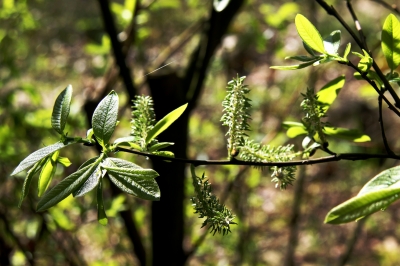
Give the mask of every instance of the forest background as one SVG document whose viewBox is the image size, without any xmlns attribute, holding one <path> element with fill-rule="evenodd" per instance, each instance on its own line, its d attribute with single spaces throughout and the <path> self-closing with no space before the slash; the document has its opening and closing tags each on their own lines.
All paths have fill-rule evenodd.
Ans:
<svg viewBox="0 0 400 266">
<path fill-rule="evenodd" d="M 97 222 L 94 194 L 81 198 L 69 198 L 45 212 L 36 214 L 37 192 L 34 188 L 19 210 L 18 203 L 24 176 L 10 177 L 10 173 L 26 155 L 57 140 L 56 134 L 51 128 L 50 119 L 53 103 L 60 91 L 70 84 L 75 88 L 67 131 L 84 136 L 94 109 L 100 99 L 112 89 L 116 90 L 121 100 L 117 137 L 130 134 L 130 98 L 135 94 L 153 95 L 158 119 L 184 102 L 180 92 L 191 89 L 193 107 L 165 133 L 165 140 L 177 142 L 172 149 L 180 157 L 203 159 L 226 159 L 226 130 L 220 123 L 227 82 L 238 75 L 245 76 L 253 106 L 250 136 L 271 146 L 292 143 L 301 148 L 301 139 L 289 139 L 281 123 L 286 120 L 297 121 L 301 120 L 300 103 L 307 86 L 319 88 L 333 78 L 346 75 L 346 83 L 335 103 L 328 112 L 329 122 L 342 127 L 355 128 L 370 136 L 373 141 L 359 144 L 338 140 L 329 142 L 339 152 L 384 151 L 379 130 L 376 94 L 366 82 L 356 80 L 351 70 L 335 63 L 331 63 L 294 72 L 269 69 L 273 65 L 285 65 L 284 56 L 302 54 L 304 48 L 294 26 L 294 18 L 299 12 L 309 18 L 324 36 L 337 29 L 342 29 L 342 44 L 352 41 L 347 32 L 314 1 L 232 1 L 224 12 L 214 12 L 211 1 L 186 0 L 126 1 L 91 1 L 1 0 L 0 8 L 0 265 L 142 265 L 168 261 L 172 265 L 326 265 L 350 263 L 354 265 L 394 265 L 398 262 L 399 236 L 397 203 L 361 222 L 337 226 L 323 224 L 324 217 L 330 209 L 356 194 L 369 179 L 383 170 L 395 166 L 398 161 L 381 159 L 351 162 L 345 161 L 299 167 L 296 183 L 282 191 L 274 187 L 268 171 L 242 166 L 209 166 L 196 168 L 198 173 L 205 171 L 216 193 L 237 216 L 230 235 L 213 235 L 200 228 L 202 223 L 193 210 L 190 200 L 194 192 L 186 165 L 170 164 L 157 180 L 161 189 L 161 201 L 154 204 L 119 193 L 110 183 L 104 197 L 109 224 L 104 227 Z M 364 0 L 353 3 L 377 63 L 383 70 L 388 68 L 380 49 L 380 33 L 384 19 L 391 12 L 381 2 Z M 63 156 L 69 157 L 73 164 L 69 168 L 58 167 L 55 182 L 75 171 L 78 166 L 97 153 L 96 149 L 76 146 L 63 150 Z M 387 138 L 396 152 L 400 145 L 395 130 L 399 125 L 390 110 L 384 110 Z M 126 57 L 126 70 L 114 57 L 110 25 L 114 25 L 121 43 L 120 57 Z M 352 21 L 344 1 L 326 1 L 335 6 L 347 21 Z M 145 159 L 134 155 L 118 154 L 123 159 L 150 165 Z"/>
</svg>

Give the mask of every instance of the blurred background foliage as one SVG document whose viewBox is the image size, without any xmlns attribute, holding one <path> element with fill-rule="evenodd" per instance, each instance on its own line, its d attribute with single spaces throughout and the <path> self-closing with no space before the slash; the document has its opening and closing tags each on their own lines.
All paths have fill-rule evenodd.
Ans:
<svg viewBox="0 0 400 266">
<path fill-rule="evenodd" d="M 151 248 L 150 203 L 124 195 L 113 197 L 106 191 L 105 202 L 110 225 L 104 227 L 97 223 L 94 193 L 75 199 L 69 197 L 47 212 L 36 214 L 37 192 L 34 186 L 20 210 L 17 206 L 24 176 L 8 177 L 22 159 L 35 150 L 56 141 L 57 137 L 50 124 L 51 107 L 59 92 L 70 83 L 75 88 L 67 132 L 71 135 L 84 136 L 88 127 L 82 105 L 92 95 L 113 62 L 110 39 L 104 31 L 97 1 L 1 0 L 0 5 L 0 264 L 25 265 L 134 265 L 138 264 L 119 213 L 124 210 L 131 209 L 138 229 L 142 235 L 145 248 Z M 200 229 L 202 222 L 193 212 L 189 199 L 193 194 L 190 178 L 186 184 L 184 248 L 188 250 L 200 239 L 204 239 L 187 261 L 188 265 L 308 265 L 369 265 L 397 265 L 399 260 L 399 203 L 359 223 L 336 226 L 322 224 L 328 210 L 356 194 L 364 183 L 382 170 L 395 165 L 393 160 L 370 160 L 354 162 L 335 162 L 298 168 L 298 177 L 302 181 L 284 191 L 277 190 L 270 181 L 270 172 L 246 167 L 229 166 L 196 168 L 198 173 L 205 171 L 216 193 L 238 217 L 229 236 L 204 236 L 205 229 Z M 305 53 L 294 26 L 294 17 L 298 12 L 309 18 L 324 36 L 337 29 L 342 29 L 342 52 L 346 43 L 351 42 L 350 36 L 313 1 L 272 1 L 248 0 L 236 16 L 211 63 L 199 104 L 190 117 L 188 158 L 219 159 L 226 157 L 225 129 L 220 123 L 226 83 L 237 74 L 247 76 L 253 108 L 251 138 L 273 145 L 292 143 L 301 149 L 301 139 L 288 139 L 281 124 L 284 120 L 301 120 L 300 104 L 307 85 L 318 89 L 328 81 L 342 74 L 346 75 L 346 85 L 328 113 L 329 121 L 336 126 L 356 128 L 371 136 L 372 142 L 357 144 L 331 139 L 330 148 L 337 152 L 383 151 L 378 124 L 377 96 L 365 82 L 354 80 L 351 70 L 334 63 L 299 71 L 279 71 L 268 69 L 272 65 L 291 64 L 283 61 L 283 57 Z M 126 58 L 133 71 L 134 81 L 140 93 L 149 94 L 144 75 L 154 70 L 154 62 L 178 41 L 183 43 L 177 50 L 160 63 L 172 63 L 159 72 L 173 68 L 183 70 L 201 34 L 195 26 L 209 16 L 210 1 L 188 0 L 141 1 L 142 6 L 137 15 L 135 44 Z M 373 1 L 359 0 L 354 5 L 378 64 L 384 70 L 388 68 L 380 51 L 380 29 L 389 11 Z M 122 30 L 128 26 L 134 15 L 135 0 L 120 0 L 110 2 L 121 40 L 126 38 Z M 96 153 L 95 149 L 75 146 L 64 150 L 61 155 L 70 158 L 73 164 L 68 168 L 58 167 L 55 183 L 75 170 L 79 165 Z M 122 100 L 117 136 L 129 135 L 130 107 L 122 83 L 117 83 L 115 88 Z M 396 130 L 400 126 L 388 110 L 384 110 L 388 139 L 393 147 L 400 148 Z M 352 23 L 343 1 L 330 0 L 347 21 Z M 129 155 L 118 154 L 129 160 L 148 164 L 146 160 Z M 298 245 L 290 250 L 293 233 Z M 187 41 L 181 41 L 183 32 Z"/>
</svg>

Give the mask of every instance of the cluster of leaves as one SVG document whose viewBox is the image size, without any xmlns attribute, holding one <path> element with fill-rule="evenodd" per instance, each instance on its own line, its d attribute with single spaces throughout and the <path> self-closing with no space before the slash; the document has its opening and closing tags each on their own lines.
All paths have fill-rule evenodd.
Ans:
<svg viewBox="0 0 400 266">
<path fill-rule="evenodd" d="M 89 129 L 86 138 L 74 137 L 68 137 L 64 131 L 69 113 L 72 95 L 72 87 L 68 86 L 58 97 L 55 103 L 51 119 L 52 126 L 60 135 L 60 141 L 52 145 L 43 148 L 31 154 L 22 161 L 13 172 L 12 176 L 30 168 L 24 182 L 20 204 L 27 194 L 31 181 L 35 174 L 41 171 L 38 183 L 38 192 L 40 199 L 37 206 L 37 211 L 43 211 L 57 204 L 71 194 L 75 197 L 83 196 L 97 187 L 97 196 L 98 219 L 101 224 L 107 224 L 107 217 L 105 213 L 102 195 L 102 180 L 106 176 L 118 187 L 123 191 L 137 197 L 148 200 L 160 200 L 160 191 L 155 179 L 159 174 L 151 169 L 145 169 L 135 164 L 125 160 L 109 157 L 108 154 L 115 151 L 119 145 L 126 143 L 138 146 L 144 140 L 142 147 L 147 148 L 152 143 L 150 149 L 154 152 L 166 145 L 157 142 L 155 138 L 177 119 L 185 111 L 186 105 L 180 107 L 172 112 L 155 124 L 153 115 L 146 125 L 141 121 L 132 123 L 136 125 L 143 125 L 147 128 L 133 136 L 117 139 L 113 144 L 109 143 L 117 124 L 118 108 L 119 102 L 118 95 L 113 91 L 100 102 L 94 112 L 92 119 L 93 128 Z M 99 156 L 90 159 L 81 165 L 78 170 L 64 179 L 49 191 L 45 193 L 55 173 L 57 162 L 69 167 L 70 163 L 67 158 L 59 157 L 59 150 L 67 146 L 78 143 L 82 143 L 86 145 L 92 145 L 96 143 L 101 147 L 102 151 Z M 145 101 L 147 97 L 138 97 L 136 101 L 135 106 Z M 139 113 L 134 112 L 137 117 L 141 117 Z"/>
<path fill-rule="evenodd" d="M 211 230 L 211 233 L 215 234 L 216 232 L 221 233 L 224 235 L 230 233 L 230 225 L 237 223 L 232 222 L 235 217 L 230 210 L 220 203 L 216 196 L 212 194 L 211 185 L 208 181 L 203 173 L 202 177 L 197 177 L 195 171 L 195 167 L 191 164 L 191 172 L 193 181 L 193 185 L 197 196 L 191 198 L 192 204 L 195 210 L 195 213 L 198 213 L 200 218 L 206 217 L 206 219 L 203 223 L 202 227 L 209 225 Z"/>
<path fill-rule="evenodd" d="M 312 151 L 322 146 L 322 150 L 328 146 L 325 136 L 333 136 L 357 142 L 370 141 L 369 137 L 354 130 L 331 127 L 319 119 L 326 116 L 326 112 L 335 99 L 344 84 L 344 77 L 339 77 L 326 84 L 316 95 L 312 90 L 308 89 L 302 104 L 303 109 L 306 113 L 306 117 L 300 122 L 285 122 L 284 124 L 288 130 L 287 135 L 292 138 L 301 135 L 307 135 L 302 144 L 309 156 Z M 380 173 L 366 184 L 357 196 L 332 209 L 326 216 L 325 223 L 339 224 L 358 220 L 375 212 L 386 209 L 389 205 L 398 199 L 400 194 L 399 184 L 400 176 L 399 167 L 394 167 Z M 287 59 L 294 59 L 306 62 L 301 64 L 292 66 L 277 66 L 271 68 L 287 70 L 299 69 L 309 66 L 334 61 L 351 66 L 355 66 L 347 58 L 351 48 L 349 43 L 346 48 L 343 57 L 338 56 L 337 51 L 340 45 L 340 31 L 334 31 L 327 37 L 323 39 L 315 26 L 303 16 L 298 14 L 294 23 L 307 51 L 312 56 L 297 56 L 287 57 Z M 400 64 L 400 23 L 394 15 L 390 14 L 385 20 L 382 31 L 382 49 L 391 72 L 385 75 L 386 81 L 400 84 L 399 74 L 394 71 Z M 360 58 L 356 70 L 355 77 L 379 84 L 381 93 L 386 91 L 384 81 L 379 77 L 378 73 L 370 69 L 373 64 L 373 59 L 367 51 L 363 50 L 363 54 L 355 52 L 352 53 Z"/>
</svg>

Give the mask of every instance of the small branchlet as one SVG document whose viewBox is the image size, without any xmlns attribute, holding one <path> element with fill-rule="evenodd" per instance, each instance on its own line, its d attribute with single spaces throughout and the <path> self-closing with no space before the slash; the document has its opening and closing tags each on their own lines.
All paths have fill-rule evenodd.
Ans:
<svg viewBox="0 0 400 266">
<path fill-rule="evenodd" d="M 228 137 L 228 157 L 231 159 L 235 154 L 239 147 L 243 145 L 244 141 L 244 137 L 247 137 L 246 133 L 250 128 L 248 122 L 247 122 L 250 118 L 250 114 L 249 112 L 251 107 L 250 100 L 246 96 L 250 90 L 243 83 L 245 76 L 238 78 L 240 77 L 235 78 L 228 83 L 227 90 L 227 95 L 224 100 L 222 104 L 224 113 L 221 119 L 223 125 L 228 126 L 229 128 L 227 133 Z"/>
<path fill-rule="evenodd" d="M 149 131 L 154 127 L 155 121 L 155 115 L 153 105 L 153 99 L 149 96 L 136 96 L 135 100 L 133 100 L 132 112 L 131 129 L 131 135 L 135 137 L 135 142 L 140 146 L 143 151 L 147 151 L 146 142 L 146 138 Z"/>
<path fill-rule="evenodd" d="M 251 140 L 245 139 L 244 145 L 241 148 L 240 158 L 245 161 L 260 162 L 270 162 L 274 161 L 281 162 L 285 162 L 293 160 L 296 155 L 294 154 L 293 149 L 293 145 L 282 146 L 276 147 L 271 147 L 268 145 L 262 145 L 258 143 L 255 143 Z M 275 166 L 270 168 L 273 172 L 271 176 L 272 180 L 271 181 L 276 183 L 276 187 L 280 186 L 280 189 L 286 189 L 287 185 L 291 185 L 295 179 L 296 167 L 294 166 L 282 167 L 280 168 Z"/>
<path fill-rule="evenodd" d="M 306 128 L 309 137 L 315 139 L 315 134 L 318 134 L 319 142 L 323 144 L 326 143 L 326 137 L 323 131 L 324 127 L 328 124 L 325 122 L 321 121 L 321 118 L 326 117 L 325 112 L 323 108 L 324 104 L 318 101 L 318 96 L 314 93 L 313 89 L 307 88 L 306 94 L 301 95 L 305 98 L 301 104 L 302 109 L 305 113 L 305 117 L 301 120 Z"/>
<path fill-rule="evenodd" d="M 218 198 L 212 194 L 211 185 L 208 181 L 203 173 L 202 177 L 197 177 L 195 173 L 195 167 L 191 164 L 191 170 L 196 196 L 191 198 L 192 204 L 195 210 L 195 213 L 199 213 L 199 218 L 207 217 L 203 223 L 202 227 L 209 225 L 214 236 L 217 232 L 225 235 L 230 233 L 230 224 L 237 224 L 232 221 L 235 217 L 230 210 L 220 203 Z"/>
</svg>

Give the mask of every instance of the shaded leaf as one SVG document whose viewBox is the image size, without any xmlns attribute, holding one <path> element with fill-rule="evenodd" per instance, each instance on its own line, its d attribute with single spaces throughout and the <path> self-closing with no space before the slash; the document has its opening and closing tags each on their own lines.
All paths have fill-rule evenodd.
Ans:
<svg viewBox="0 0 400 266">
<path fill-rule="evenodd" d="M 55 205 L 67 197 L 84 183 L 89 177 L 97 167 L 97 164 L 91 164 L 86 166 L 74 173 L 70 175 L 64 179 L 44 195 L 39 202 L 37 207 L 37 211 L 43 211 Z"/>
<path fill-rule="evenodd" d="M 104 226 L 108 224 L 108 220 L 104 207 L 102 191 L 102 180 L 100 180 L 99 184 L 98 182 L 96 197 L 97 195 L 97 200 L 98 218 L 98 222 Z"/>
<path fill-rule="evenodd" d="M 153 179 L 158 176 L 159 176 L 157 172 L 151 169 L 144 169 L 132 163 L 129 163 L 133 166 L 134 165 L 136 166 L 133 168 L 121 167 L 107 166 L 106 164 L 102 165 L 103 168 L 107 170 L 108 173 L 111 174 L 123 175 L 134 179 L 138 178 L 139 179 Z"/>
<path fill-rule="evenodd" d="M 28 156 L 22 161 L 20 163 L 17 167 L 11 174 L 11 176 L 15 175 L 35 164 L 35 163 L 51 154 L 56 151 L 61 149 L 69 145 L 76 143 L 73 139 L 72 141 L 66 142 L 64 143 L 60 141 L 56 143 L 38 150 Z"/>
<path fill-rule="evenodd" d="M 320 34 L 316 28 L 314 26 L 307 18 L 300 14 L 297 14 L 295 18 L 295 24 L 299 35 L 304 42 L 314 50 L 323 54 L 326 54 L 327 52 L 324 47 L 323 40 Z"/>
<path fill-rule="evenodd" d="M 43 159 L 42 160 L 36 163 L 28 172 L 23 184 L 22 191 L 18 207 L 20 208 L 22 204 L 23 200 L 26 196 L 28 194 L 31 182 L 34 175 L 42 168 L 46 161 L 47 160 Z"/>
<path fill-rule="evenodd" d="M 148 144 L 156 137 L 161 133 L 167 129 L 173 122 L 181 116 L 187 107 L 187 103 L 183 105 L 174 110 L 168 114 L 159 121 L 154 126 L 148 133 L 147 137 L 146 138 L 146 144 Z"/>
<path fill-rule="evenodd" d="M 137 137 L 131 136 L 126 136 L 128 137 L 124 137 L 116 139 L 113 144 L 117 146 L 124 144 L 128 144 L 129 146 L 129 142 L 134 142 L 136 138 Z"/>
<path fill-rule="evenodd" d="M 384 23 L 381 37 L 382 41 L 381 43 L 382 49 L 389 66 L 392 70 L 396 69 L 400 63 L 400 24 L 397 18 L 393 14 L 389 14 Z"/>
<path fill-rule="evenodd" d="M 59 95 L 56 100 L 53 109 L 51 120 L 52 127 L 60 134 L 63 134 L 63 131 L 70 111 L 70 107 L 72 95 L 72 86 L 68 85 Z"/>
<path fill-rule="evenodd" d="M 285 57 L 285 60 L 290 59 L 296 60 L 304 62 L 307 62 L 312 61 L 316 59 L 316 57 L 310 57 L 301 55 L 299 56 L 289 56 Z"/>
<path fill-rule="evenodd" d="M 108 143 L 115 129 L 117 121 L 119 101 L 118 96 L 115 91 L 112 91 L 100 102 L 94 112 L 92 119 L 93 132 L 100 145 L 104 146 Z"/>
<path fill-rule="evenodd" d="M 150 179 L 132 178 L 128 176 L 114 173 L 108 173 L 111 181 L 118 187 L 123 191 L 127 193 L 143 199 L 150 200 L 160 200 L 160 191 L 158 185 L 154 179 Z M 134 169 L 138 167 L 138 166 L 134 164 L 124 160 L 115 158 L 107 158 L 106 160 L 108 165 L 112 165 L 114 167 L 126 168 L 130 168 Z"/>
</svg>

